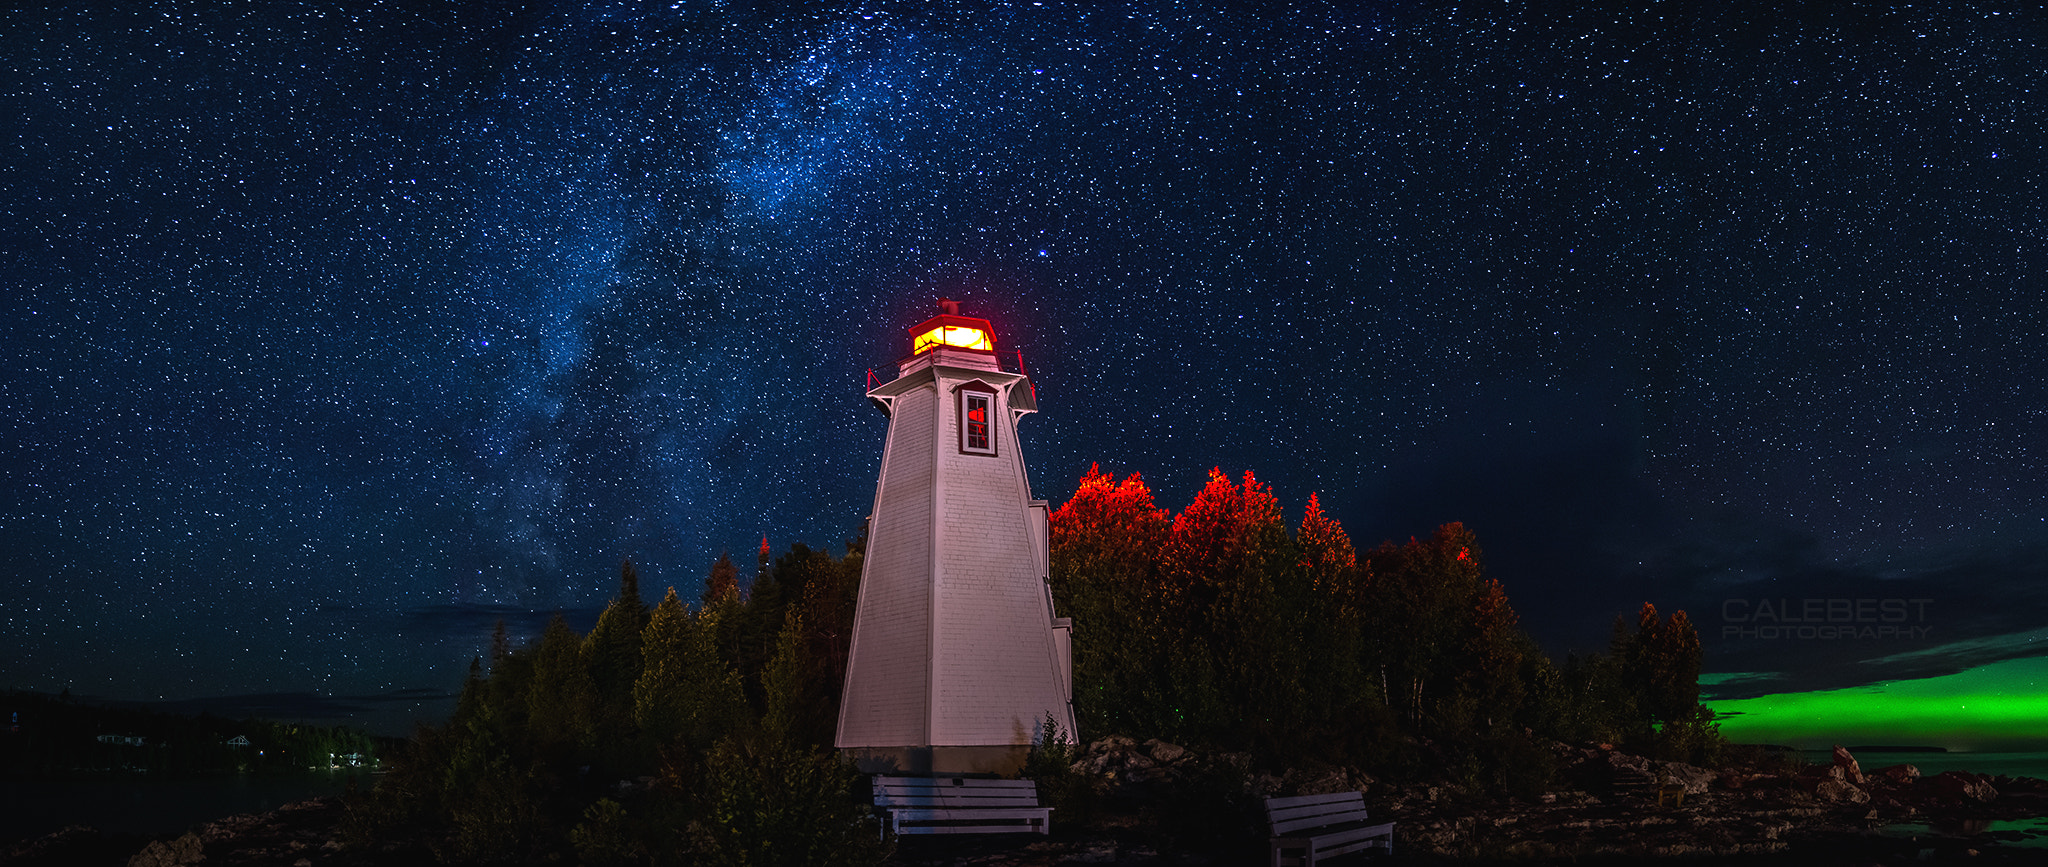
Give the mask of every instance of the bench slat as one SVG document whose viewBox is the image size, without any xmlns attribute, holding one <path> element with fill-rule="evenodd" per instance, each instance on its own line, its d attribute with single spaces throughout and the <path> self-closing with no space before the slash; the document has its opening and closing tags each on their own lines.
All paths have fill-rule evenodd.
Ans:
<svg viewBox="0 0 2048 867">
<path fill-rule="evenodd" d="M 967 799 L 948 797 L 895 797 L 876 800 L 877 806 L 894 807 L 953 807 L 968 808 L 1035 807 L 1039 806 L 1035 798 Z"/>
<path fill-rule="evenodd" d="M 873 779 L 877 786 L 900 786 L 934 788 L 975 789 L 1001 789 L 1008 788 L 1035 789 L 1035 780 L 1010 780 L 987 778 L 919 778 L 879 776 Z"/>
<path fill-rule="evenodd" d="M 1329 833 L 1321 833 L 1311 836 L 1283 836 L 1274 838 L 1276 842 L 1297 846 L 1306 846 L 1313 842 L 1319 851 L 1331 851 L 1330 846 L 1340 846 L 1359 841 L 1368 841 L 1391 834 L 1393 823 L 1382 823 L 1373 825 L 1362 825 Z"/>
<path fill-rule="evenodd" d="M 879 776 L 873 779 L 874 804 L 889 813 L 889 827 L 899 834 L 1028 833 L 1048 834 L 1051 808 L 1039 806 L 1034 780 L 1003 780 L 968 777 L 915 778 Z"/>
<path fill-rule="evenodd" d="M 1045 833 L 1043 824 L 1030 826 L 1011 824 L 1009 825 L 924 825 L 901 827 L 896 830 L 900 834 L 955 834 L 974 833 L 978 834 L 997 833 L 1021 833 L 1030 832 Z"/>
<path fill-rule="evenodd" d="M 1266 798 L 1266 806 L 1268 810 L 1284 809 L 1302 806 L 1340 803 L 1363 804 L 1363 793 L 1356 791 L 1315 795 Z"/>
<path fill-rule="evenodd" d="M 1339 814 L 1305 817 L 1284 821 L 1271 821 L 1272 832 L 1276 835 L 1291 835 L 1300 830 L 1356 824 L 1367 822 L 1370 818 L 1363 809 Z"/>
</svg>

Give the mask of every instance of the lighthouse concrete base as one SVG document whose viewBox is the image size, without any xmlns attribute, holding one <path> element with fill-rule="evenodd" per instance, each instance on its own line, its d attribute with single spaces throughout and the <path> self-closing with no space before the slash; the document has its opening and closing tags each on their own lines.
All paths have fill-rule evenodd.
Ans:
<svg viewBox="0 0 2048 867">
<path fill-rule="evenodd" d="M 1021 770 L 1031 749 L 1029 744 L 1012 745 L 884 747 L 850 747 L 840 749 L 841 757 L 850 762 L 862 773 L 874 774 L 933 775 L 958 774 L 1013 776 Z"/>
</svg>

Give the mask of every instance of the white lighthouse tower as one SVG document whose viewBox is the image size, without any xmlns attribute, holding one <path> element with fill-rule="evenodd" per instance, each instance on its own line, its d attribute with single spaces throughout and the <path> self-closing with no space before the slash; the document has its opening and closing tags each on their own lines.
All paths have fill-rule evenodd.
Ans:
<svg viewBox="0 0 2048 867">
<path fill-rule="evenodd" d="M 899 377 L 867 393 L 890 419 L 872 514 L 835 744 L 865 769 L 918 773 L 961 773 L 1014 770 L 1051 718 L 1069 737 L 1074 730 L 1071 704 L 1069 622 L 1054 616 L 1048 581 L 1048 505 L 1031 497 L 1017 433 L 1017 420 L 1037 409 L 1029 379 L 999 369 L 989 322 L 959 315 L 956 303 L 941 300 L 941 314 L 911 329 L 912 355 L 898 362 Z"/>
</svg>

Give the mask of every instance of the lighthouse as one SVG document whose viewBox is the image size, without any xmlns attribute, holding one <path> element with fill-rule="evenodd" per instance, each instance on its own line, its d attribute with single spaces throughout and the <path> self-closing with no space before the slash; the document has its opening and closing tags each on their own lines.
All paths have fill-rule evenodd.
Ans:
<svg viewBox="0 0 2048 867">
<path fill-rule="evenodd" d="M 898 377 L 866 394 L 890 418 L 869 530 L 835 744 L 864 769 L 916 773 L 1008 772 L 1019 766 L 1032 744 L 1045 739 L 1048 719 L 1072 736 L 1070 622 L 1055 616 L 1048 580 L 1048 511 L 1046 501 L 1032 499 L 1017 432 L 1019 419 L 1036 411 L 1035 393 L 1026 375 L 1001 371 L 989 321 L 960 315 L 957 304 L 942 300 L 940 314 L 910 329 L 910 355 L 897 363 Z"/>
</svg>

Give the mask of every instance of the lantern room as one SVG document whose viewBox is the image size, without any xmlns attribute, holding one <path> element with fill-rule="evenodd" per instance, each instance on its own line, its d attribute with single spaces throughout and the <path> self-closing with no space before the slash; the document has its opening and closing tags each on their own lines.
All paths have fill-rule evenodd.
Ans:
<svg viewBox="0 0 2048 867">
<path fill-rule="evenodd" d="M 944 347 L 994 352 L 993 331 L 988 320 L 958 315 L 958 302 L 941 299 L 941 314 L 910 329 L 913 340 L 913 355 L 920 355 L 937 348 Z"/>
</svg>

